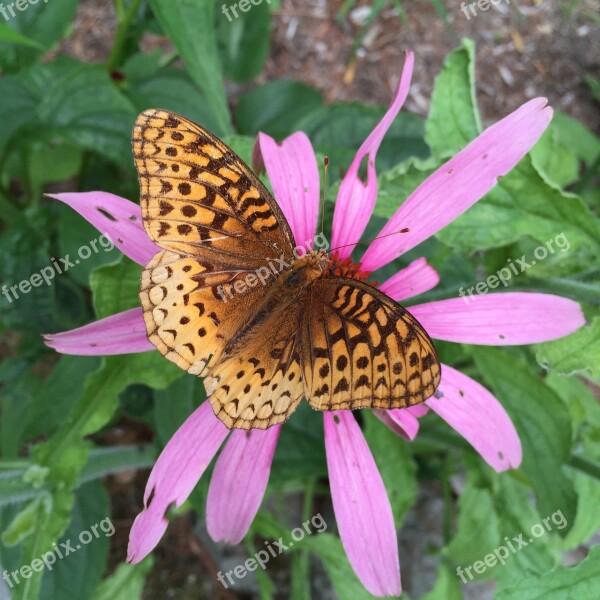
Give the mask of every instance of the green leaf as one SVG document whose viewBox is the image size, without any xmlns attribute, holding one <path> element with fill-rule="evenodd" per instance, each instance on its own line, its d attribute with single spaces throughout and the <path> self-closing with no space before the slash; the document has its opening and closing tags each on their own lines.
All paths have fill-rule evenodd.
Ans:
<svg viewBox="0 0 600 600">
<path fill-rule="evenodd" d="M 20 79 L 8 76 L 0 78 L 0 112 L 3 117 L 3 124 L 0 130 L 0 157 L 4 154 L 6 148 L 14 133 L 18 131 L 20 127 L 28 123 L 36 118 L 35 110 L 37 103 L 36 97 Z"/>
<path fill-rule="evenodd" d="M 286 483 L 291 479 L 325 476 L 327 472 L 323 439 L 323 428 L 322 415 L 310 408 L 306 402 L 302 402 L 282 429 L 271 469 L 270 484 L 277 486 Z"/>
<path fill-rule="evenodd" d="M 80 262 L 74 267 L 69 269 L 68 273 L 76 282 L 87 287 L 89 286 L 90 273 L 99 267 L 116 261 L 120 258 L 121 254 L 117 248 L 105 247 L 98 241 L 101 235 L 96 228 L 70 207 L 62 204 L 59 207 L 58 232 L 60 256 L 65 258 L 67 254 Z M 85 247 L 92 251 L 88 259 L 77 259 L 79 250 Z M 91 243 L 96 242 L 94 247 Z"/>
<path fill-rule="evenodd" d="M 336 536 L 326 533 L 321 533 L 317 536 L 307 537 L 303 540 L 303 546 L 309 548 L 320 558 L 333 586 L 335 592 L 340 600 L 371 600 L 375 597 L 368 593 L 355 574 L 350 565 L 343 549 L 340 539 Z"/>
<path fill-rule="evenodd" d="M 537 361 L 545 368 L 564 375 L 579 373 L 600 381 L 600 317 L 596 317 L 586 326 L 566 337 L 540 345 L 536 355 Z"/>
<path fill-rule="evenodd" d="M 92 450 L 89 454 L 89 460 L 81 472 L 79 479 L 78 485 L 113 474 L 128 470 L 136 470 L 151 467 L 154 463 L 156 459 L 156 451 L 154 445 L 150 444 L 145 446 L 119 446 L 104 448 L 99 448 Z"/>
<path fill-rule="evenodd" d="M 407 512 L 414 503 L 417 495 L 416 465 L 407 442 L 392 431 L 375 417 L 370 411 L 366 411 L 362 415 L 365 423 L 364 434 L 384 482 L 392 508 L 396 527 L 400 526 Z"/>
<path fill-rule="evenodd" d="M 600 140 L 580 123 L 568 116 L 560 112 L 556 112 L 551 123 L 540 139 L 532 149 L 531 154 L 535 167 L 540 171 L 550 180 L 562 187 L 575 182 L 579 179 L 580 162 L 582 162 L 589 168 L 600 154 Z"/>
<path fill-rule="evenodd" d="M 555 276 L 561 272 L 572 272 L 573 268 L 594 264 L 600 254 L 600 223 L 577 195 L 560 191 L 537 172 L 530 157 L 526 156 L 511 172 L 502 178 L 486 197 L 437 234 L 438 239 L 459 251 L 467 253 L 504 246 L 528 236 L 543 244 L 563 235 L 568 243 L 568 248 L 564 251 L 550 253 L 544 264 L 553 259 Z"/>
<path fill-rule="evenodd" d="M 559 535 L 565 524 L 559 513 L 545 514 L 541 515 L 531 503 L 531 496 L 529 487 L 516 480 L 512 473 L 500 474 L 497 479 L 498 484 L 495 495 L 496 510 L 500 518 L 500 525 L 505 538 L 499 543 L 510 549 L 508 542 L 514 542 L 513 537 L 517 537 L 522 532 L 527 546 L 514 553 L 511 552 L 506 560 L 510 565 L 510 569 L 503 569 L 501 563 L 497 564 L 491 574 L 500 581 L 532 573 L 543 573 L 557 564 L 559 556 L 557 551 L 552 553 L 551 548 L 560 546 L 562 541 Z M 542 525 L 544 517 L 547 521 L 543 535 L 534 538 L 531 532 L 534 527 L 537 535 L 539 530 L 538 524 Z M 488 553 L 496 549 L 489 548 Z M 517 547 L 516 542 L 512 547 Z"/>
<path fill-rule="evenodd" d="M 138 113 L 147 109 L 159 107 L 178 113 L 200 124 L 211 131 L 216 131 L 219 127 L 219 123 L 205 98 L 183 69 L 169 67 L 165 68 L 159 68 L 156 58 L 160 59 L 160 53 L 156 54 L 141 53 L 133 56 L 126 64 L 123 70 L 125 80 L 122 87 L 124 92 L 133 103 Z"/>
<path fill-rule="evenodd" d="M 108 496 L 102 484 L 97 481 L 83 486 L 78 490 L 68 529 L 62 537 L 61 542 L 70 541 L 75 552 L 57 561 L 50 571 L 45 568 L 41 589 L 40 600 L 53 600 L 57 598 L 88 598 L 100 581 L 105 567 L 108 554 L 110 532 L 115 530 L 109 518 L 110 508 Z M 81 543 L 79 537 L 84 531 L 93 536 L 87 544 Z M 89 536 L 85 535 L 83 539 L 87 540 Z M 97 526 L 94 534 L 93 526 Z"/>
<path fill-rule="evenodd" d="M 73 493 L 66 489 L 55 490 L 52 495 L 45 494 L 46 501 L 33 503 L 38 508 L 35 517 L 35 527 L 24 543 L 19 565 L 30 565 L 43 554 L 52 549 L 51 544 L 58 539 L 67 528 L 74 501 Z M 20 580 L 20 584 L 13 588 L 13 600 L 28 600 L 39 596 L 43 572 L 34 572 L 30 578 Z"/>
<path fill-rule="evenodd" d="M 551 571 L 542 575 L 530 576 L 515 582 L 497 591 L 495 598 L 499 600 L 563 600 L 568 597 L 580 600 L 596 600 L 598 596 L 598 582 L 600 578 L 600 545 L 591 549 L 587 557 L 577 565 L 573 567 L 557 567 Z"/>
<path fill-rule="evenodd" d="M 249 4 L 250 10 L 243 12 L 238 3 L 239 17 L 235 18 L 230 14 L 218 15 L 218 40 L 220 48 L 224 71 L 228 78 L 241 83 L 249 81 L 259 74 L 266 60 L 269 50 L 271 22 L 271 13 L 269 5 L 265 2 Z"/>
<path fill-rule="evenodd" d="M 17 515 L 13 520 L 10 525 L 2 534 L 1 538 L 3 544 L 9 547 L 17 545 L 32 534 L 35 530 L 40 510 L 49 511 L 49 507 L 51 500 L 48 494 L 42 494 L 27 505 Z"/>
<path fill-rule="evenodd" d="M 39 490 L 35 490 L 32 486 L 23 479 L 23 471 L 8 472 L 0 473 L 0 507 L 15 504 L 20 504 L 27 500 L 34 498 L 40 494 Z"/>
<path fill-rule="evenodd" d="M 110 316 L 129 309 L 140 307 L 140 302 L 138 296 L 141 278 L 141 267 L 123 255 L 118 262 L 100 267 L 92 272 L 90 278 L 90 284 L 93 294 L 96 313 L 99 318 Z"/>
<path fill-rule="evenodd" d="M 63 424 L 65 415 L 69 413 L 82 396 L 86 379 L 88 375 L 98 368 L 100 361 L 98 357 L 62 355 L 39 391 L 35 394 L 32 404 L 28 410 L 28 427 L 25 432 L 28 439 L 53 432 Z"/>
<path fill-rule="evenodd" d="M 59 65 L 41 65 L 31 74 L 38 86 L 44 86 L 41 102 L 38 107 L 38 114 L 42 123 L 59 132 L 60 138 L 82 148 L 100 153 L 117 162 L 123 162 L 131 157 L 131 131 L 135 117 L 135 110 L 129 101 L 118 92 L 105 69 L 101 66 L 69 62 Z"/>
<path fill-rule="evenodd" d="M 569 413 L 559 396 L 537 376 L 533 375 L 521 362 L 500 350 L 479 346 L 472 354 L 479 371 L 508 412 L 518 432 L 523 448 L 523 460 L 521 469 L 531 483 L 537 496 L 539 513 L 547 516 L 561 509 L 569 525 L 560 532 L 564 537 L 575 520 L 576 508 L 576 495 L 571 481 L 562 470 L 562 465 L 570 458 L 571 444 L 571 433 Z"/>
<path fill-rule="evenodd" d="M 432 590 L 427 594 L 420 599 L 422 600 L 463 600 L 463 596 L 461 590 L 461 586 L 455 572 L 442 563 L 438 568 L 436 582 Z"/>
<path fill-rule="evenodd" d="M 456 532 L 451 542 L 444 548 L 443 552 L 447 560 L 454 566 L 461 566 L 470 565 L 483 558 L 487 554 L 497 547 L 500 540 L 499 520 L 494 508 L 493 499 L 489 491 L 485 489 L 476 487 L 472 482 L 468 482 L 464 490 L 461 494 L 458 502 L 459 510 Z M 490 577 L 487 569 L 482 576 L 475 576 L 479 578 Z"/>
<path fill-rule="evenodd" d="M 7 26 L 6 24 L 0 23 L 0 41 L 7 42 L 15 44 L 28 46 L 39 50 L 43 50 L 43 46 L 37 42 L 25 36 L 20 34 L 16 31 Z"/>
<path fill-rule="evenodd" d="M 322 106 L 323 102 L 323 96 L 321 92 L 301 82 L 286 80 L 277 80 L 257 87 L 241 95 L 236 108 L 236 124 L 240 133 L 253 136 L 261 131 L 279 140 L 289 135 L 299 128 L 295 125 L 304 118 L 312 111 Z"/>
<path fill-rule="evenodd" d="M 77 0 L 53 0 L 48 7 L 49 0 L 41 0 L 35 4 L 25 4 L 25 10 L 21 11 L 13 9 L 15 16 L 10 18 L 7 25 L 21 36 L 33 42 L 34 46 L 13 45 L 16 40 L 7 40 L 0 43 L 0 66 L 8 72 L 14 71 L 22 68 L 38 59 L 44 51 L 49 49 L 60 40 L 74 19 L 78 4 Z M 4 3 L 6 9 L 10 15 L 10 7 L 16 6 L 11 3 Z"/>
<path fill-rule="evenodd" d="M 481 126 L 475 96 L 475 78 L 474 74 L 475 60 L 475 50 L 474 43 L 470 40 L 464 38 L 462 48 L 456 49 L 448 56 L 440 73 L 436 79 L 429 113 L 426 124 L 426 133 L 425 138 L 434 156 L 439 160 L 454 154 L 465 146 L 481 132 Z"/>
<path fill-rule="evenodd" d="M 113 575 L 102 583 L 96 590 L 92 596 L 92 600 L 130 600 L 134 598 L 141 598 L 146 577 L 149 575 L 153 565 L 153 558 L 150 556 L 137 565 L 123 564 L 119 565 Z"/>
<path fill-rule="evenodd" d="M 328 156 L 330 160 L 330 173 L 333 180 L 346 171 L 359 148 L 385 113 L 385 107 L 368 106 L 357 103 L 336 103 L 313 110 L 297 123 L 295 128 L 304 132 L 308 135 L 317 151 Z M 386 134 L 377 155 L 377 168 L 381 172 L 413 156 L 423 158 L 429 156 L 429 151 L 424 140 L 424 120 L 419 116 L 403 110 L 396 118 Z"/>
<path fill-rule="evenodd" d="M 154 417 L 155 427 L 162 444 L 165 445 L 177 430 L 206 397 L 203 383 L 197 378 L 188 374 L 184 374 L 165 389 L 155 392 Z"/>
<path fill-rule="evenodd" d="M 215 117 L 218 127 L 214 133 L 221 136 L 233 133 L 217 46 L 215 22 L 215 4 L 207 1 L 181 0 L 175 3 L 170 0 L 150 0 L 150 4 L 157 19 L 177 49 L 192 79 L 202 92 Z"/>
<path fill-rule="evenodd" d="M 100 429 L 108 423 L 118 406 L 118 396 L 129 384 L 142 383 L 154 388 L 164 388 L 181 375 L 180 370 L 157 352 L 146 352 L 144 353 L 104 357 L 102 367 L 88 378 L 83 396 L 73 412 L 65 421 L 63 427 L 45 444 L 40 452 L 41 463 L 54 469 L 56 458 L 69 448 L 71 444 Z"/>
</svg>

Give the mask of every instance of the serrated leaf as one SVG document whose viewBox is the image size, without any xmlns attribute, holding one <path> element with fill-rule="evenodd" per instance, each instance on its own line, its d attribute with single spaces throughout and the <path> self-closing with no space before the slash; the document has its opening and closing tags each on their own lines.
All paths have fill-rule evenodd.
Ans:
<svg viewBox="0 0 600 600">
<path fill-rule="evenodd" d="M 498 590 L 495 596 L 496 600 L 563 600 L 568 597 L 580 600 L 596 600 L 598 596 L 598 582 L 600 578 L 600 545 L 591 549 L 587 557 L 574 567 L 557 567 L 551 571 L 542 575 L 530 576 Z"/>
<path fill-rule="evenodd" d="M 554 239 L 560 234 L 564 234 L 569 244 L 568 252 L 554 254 L 561 259 L 556 265 L 556 270 L 570 272 L 575 267 L 582 268 L 594 263 L 600 255 L 600 223 L 578 196 L 564 192 L 547 181 L 536 170 L 530 157 L 526 155 L 512 171 L 502 178 L 489 194 L 437 234 L 440 240 L 461 252 L 471 253 L 477 250 L 485 250 L 510 244 L 523 237 L 530 236 L 541 244 Z"/>
<path fill-rule="evenodd" d="M 545 343 L 539 346 L 536 356 L 539 363 L 545 368 L 561 374 L 568 375 L 579 373 L 600 381 L 600 317 L 595 317 L 591 323 L 570 335 L 554 341 Z"/>
<path fill-rule="evenodd" d="M 475 52 L 474 42 L 464 38 L 462 48 L 457 49 L 448 55 L 440 73 L 436 79 L 432 96 L 431 105 L 425 128 L 425 139 L 436 159 L 442 159 L 454 154 L 465 146 L 481 132 L 481 126 L 475 96 L 475 78 L 474 74 Z"/>
</svg>

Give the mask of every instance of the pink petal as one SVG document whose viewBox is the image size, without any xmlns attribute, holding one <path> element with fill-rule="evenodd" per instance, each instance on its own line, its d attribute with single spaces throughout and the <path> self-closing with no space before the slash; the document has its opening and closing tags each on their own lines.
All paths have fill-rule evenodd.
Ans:
<svg viewBox="0 0 600 600">
<path fill-rule="evenodd" d="M 410 412 L 415 416 L 419 418 L 423 417 L 429 410 L 427 406 L 423 403 L 417 405 L 409 407 L 406 410 Z"/>
<path fill-rule="evenodd" d="M 347 411 L 324 412 L 325 445 L 333 507 L 342 543 L 351 565 L 361 582 L 371 594 L 378 596 L 399 595 L 401 591 L 400 574 L 396 531 L 390 503 L 380 474 L 364 437 L 352 413 Z"/>
<path fill-rule="evenodd" d="M 136 518 L 130 533 L 127 561 L 135 564 L 144 559 L 154 548 L 164 533 L 168 524 L 165 514 L 171 505 L 178 507 L 185 501 L 210 463 L 229 432 L 223 423 L 215 416 L 209 401 L 205 401 L 183 424 L 169 441 L 159 457 L 150 475 L 144 494 L 144 509 Z"/>
<path fill-rule="evenodd" d="M 306 250 L 312 249 L 312 242 L 316 231 L 319 208 L 319 191 L 320 185 L 318 165 L 312 146 L 307 136 L 302 132 L 297 132 L 285 139 L 281 144 L 277 144 L 274 139 L 263 133 L 259 133 L 259 146 L 267 173 L 273 189 L 274 195 L 291 228 L 297 244 Z"/>
<path fill-rule="evenodd" d="M 487 345 L 510 345 L 529 344 L 557 339 L 573 332 L 585 324 L 585 318 L 578 303 L 566 298 L 548 294 L 515 292 L 449 299 L 412 306 L 409 311 L 422 325 L 431 337 L 451 342 Z"/>
<path fill-rule="evenodd" d="M 377 182 L 375 166 L 376 155 L 382 140 L 401 108 L 407 97 L 411 81 L 414 61 L 414 54 L 410 51 L 406 56 L 405 63 L 400 80 L 388 110 L 381 120 L 362 145 L 358 151 L 341 183 L 336 201 L 332 229 L 332 248 L 345 247 L 338 249 L 338 257 L 343 258 L 348 257 L 364 232 L 375 206 L 377 195 Z M 359 177 L 359 170 L 365 156 L 368 156 L 366 185 Z"/>
<path fill-rule="evenodd" d="M 419 424 L 417 416 L 405 409 L 393 409 L 391 410 L 373 410 L 374 414 L 393 431 L 408 441 L 412 441 L 417 435 L 419 428 Z"/>
<path fill-rule="evenodd" d="M 502 471 L 520 466 L 522 458 L 522 450 L 520 440 L 512 422 L 503 407 L 491 393 L 477 382 L 460 372 L 444 364 L 442 368 L 442 379 L 435 396 L 427 400 L 426 404 L 467 440 L 484 459 L 497 471 Z"/>
<path fill-rule="evenodd" d="M 440 278 L 436 270 L 428 264 L 426 258 L 419 258 L 381 284 L 379 288 L 390 297 L 399 302 L 426 292 L 435 287 L 439 282 Z"/>
<path fill-rule="evenodd" d="M 211 480 L 206 505 L 208 531 L 213 540 L 238 544 L 246 534 L 261 504 L 268 482 L 272 462 L 281 428 L 280 424 L 266 430 L 234 431 L 217 460 Z"/>
<path fill-rule="evenodd" d="M 428 238 L 454 220 L 481 198 L 496 184 L 499 177 L 509 172 L 534 145 L 548 125 L 552 117 L 552 111 L 545 98 L 536 98 L 526 103 L 503 119 L 487 129 L 465 148 L 441 167 L 421 184 L 400 207 L 380 232 L 379 236 L 409 228 L 409 232 L 375 240 L 366 251 L 361 261 L 364 270 L 373 271 L 390 262 Z"/>
<path fill-rule="evenodd" d="M 70 331 L 53 334 L 46 334 L 44 337 L 46 345 L 61 353 L 75 355 L 103 355 L 126 354 L 155 350 L 155 346 L 148 341 L 141 308 L 134 308 L 91 323 Z"/>
<path fill-rule="evenodd" d="M 105 235 L 128 257 L 144 267 L 160 249 L 150 239 L 143 228 L 141 210 L 139 206 L 128 200 L 107 192 L 87 192 L 85 193 L 75 193 L 47 194 L 51 197 L 65 203 L 82 215 L 85 219 Z"/>
</svg>

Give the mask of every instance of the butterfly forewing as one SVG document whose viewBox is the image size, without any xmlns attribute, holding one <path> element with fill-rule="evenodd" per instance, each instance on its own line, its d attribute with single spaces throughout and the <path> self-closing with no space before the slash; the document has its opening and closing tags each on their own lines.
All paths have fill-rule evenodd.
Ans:
<svg viewBox="0 0 600 600">
<path fill-rule="evenodd" d="M 314 408 L 320 410 L 338 410 L 368 407 L 389 409 L 407 407 L 424 401 L 434 393 L 440 381 L 440 364 L 433 344 L 421 325 L 402 307 L 374 287 L 357 280 L 340 277 L 323 277 L 313 284 L 303 321 L 302 341 L 305 349 L 303 371 L 306 397 Z"/>
<path fill-rule="evenodd" d="M 161 247 L 178 253 L 204 257 L 213 264 L 235 265 L 242 269 L 262 266 L 267 258 L 279 257 L 281 253 L 290 258 L 294 243 L 293 235 L 281 211 L 266 188 L 241 159 L 221 141 L 203 128 L 179 115 L 163 110 L 147 110 L 139 116 L 135 123 L 133 137 L 133 151 L 141 188 L 141 203 L 144 225 L 149 236 Z"/>
</svg>

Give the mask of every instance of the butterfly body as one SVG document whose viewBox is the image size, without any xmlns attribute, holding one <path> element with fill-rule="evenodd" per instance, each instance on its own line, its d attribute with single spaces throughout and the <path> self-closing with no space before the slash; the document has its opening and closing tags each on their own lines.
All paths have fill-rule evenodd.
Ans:
<svg viewBox="0 0 600 600">
<path fill-rule="evenodd" d="M 238 156 L 212 134 L 183 117 L 161 110 L 148 110 L 139 116 L 134 129 L 134 155 L 139 176 L 144 227 L 161 249 L 143 271 L 140 294 L 149 340 L 170 360 L 191 374 L 202 376 L 214 412 L 228 428 L 265 428 L 285 421 L 304 396 L 316 410 L 342 410 L 360 408 L 401 408 L 422 402 L 434 393 L 440 380 L 440 364 L 434 347 L 426 332 L 409 312 L 367 282 L 357 265 L 342 265 L 319 248 L 296 259 L 294 237 L 286 218 L 266 188 Z"/>
</svg>

